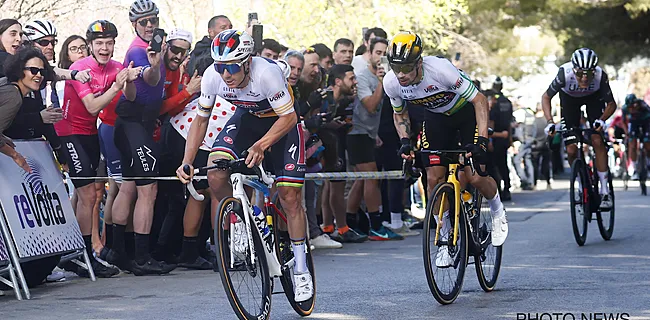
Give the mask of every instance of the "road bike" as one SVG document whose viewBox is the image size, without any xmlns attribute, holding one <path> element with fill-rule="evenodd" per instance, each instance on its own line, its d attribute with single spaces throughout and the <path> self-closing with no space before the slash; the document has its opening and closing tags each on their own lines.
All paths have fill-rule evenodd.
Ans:
<svg viewBox="0 0 650 320">
<path fill-rule="evenodd" d="M 647 156 L 644 146 L 644 141 L 645 135 L 644 131 L 643 126 L 639 128 L 639 145 L 638 143 L 639 152 L 637 160 L 637 168 L 635 168 L 638 173 L 640 186 L 642 195 L 647 196 L 647 188 L 646 183 L 648 175 L 648 168 L 646 160 Z"/>
<path fill-rule="evenodd" d="M 315 307 L 316 288 L 313 258 L 308 240 L 306 244 L 306 257 L 308 269 L 312 276 L 313 296 L 304 302 L 296 302 L 294 298 L 293 269 L 295 261 L 288 232 L 278 227 L 274 222 L 287 221 L 286 216 L 270 199 L 270 190 L 275 180 L 266 173 L 261 165 L 251 168 L 247 167 L 243 160 L 215 160 L 214 165 L 193 170 L 195 175 L 205 173 L 209 170 L 229 170 L 233 196 L 225 198 L 219 203 L 214 226 L 215 247 L 218 267 L 224 289 L 231 306 L 239 319 L 268 319 L 270 315 L 272 294 L 281 292 L 273 292 L 274 278 L 279 278 L 285 295 L 293 309 L 301 316 L 309 316 Z M 249 186 L 263 195 L 264 203 L 264 211 L 252 205 L 243 186 Z M 190 182 L 187 187 L 194 198 L 200 201 L 204 200 L 203 195 L 197 193 Z M 188 175 L 191 168 L 187 165 L 184 170 Z"/>
<path fill-rule="evenodd" d="M 571 216 L 574 238 L 579 246 L 583 246 L 586 240 L 588 225 L 592 220 L 594 212 L 595 214 L 601 236 L 604 240 L 610 240 L 613 234 L 615 215 L 615 199 L 612 174 L 608 171 L 608 188 L 612 203 L 611 209 L 604 210 L 600 209 L 601 197 L 599 191 L 599 184 L 600 180 L 598 177 L 592 161 L 585 161 L 584 149 L 583 148 L 585 144 L 590 144 L 588 137 L 585 137 L 585 133 L 590 135 L 595 131 L 591 129 L 575 128 L 573 129 L 567 129 L 555 130 L 559 133 L 573 132 L 577 138 L 576 146 L 578 150 L 576 158 L 571 165 L 570 194 Z M 593 155 L 590 159 L 594 159 Z"/>
<path fill-rule="evenodd" d="M 487 201 L 475 188 L 469 188 L 462 190 L 458 175 L 467 151 L 463 150 L 446 150 L 435 151 L 424 150 L 416 152 L 416 157 L 424 156 L 427 161 L 440 161 L 448 166 L 447 181 L 437 185 L 428 199 L 426 213 L 423 223 L 423 251 L 425 272 L 430 290 L 437 301 L 444 305 L 453 303 L 461 291 L 467 264 L 474 264 L 480 286 L 486 292 L 492 291 L 495 287 L 499 275 L 502 258 L 502 247 L 494 247 L 491 240 L 492 224 L 492 217 Z M 447 250 L 453 261 L 452 265 L 448 267 L 436 267 L 436 258 L 439 250 Z M 446 238 L 441 235 L 441 225 L 448 221 L 451 224 Z M 413 175 L 412 162 L 405 161 L 404 168 L 405 174 Z M 448 220 L 444 220 L 444 213 L 448 210 Z M 444 221 L 440 224 L 436 223 L 436 215 L 439 221 Z M 469 256 L 473 257 L 473 262 L 469 261 Z M 469 157 L 470 165 L 474 164 Z"/>
</svg>

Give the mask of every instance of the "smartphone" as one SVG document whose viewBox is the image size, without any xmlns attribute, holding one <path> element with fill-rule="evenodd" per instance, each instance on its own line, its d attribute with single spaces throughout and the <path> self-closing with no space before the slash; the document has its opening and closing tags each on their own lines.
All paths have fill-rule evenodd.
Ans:
<svg viewBox="0 0 650 320">
<path fill-rule="evenodd" d="M 459 61 L 461 57 L 461 53 L 460 52 L 456 52 L 455 56 L 455 60 L 458 61 Z"/>
<path fill-rule="evenodd" d="M 252 26 L 252 37 L 254 41 L 254 51 L 256 52 L 260 52 L 262 51 L 263 39 L 263 25 L 259 24 L 256 24 Z"/>
<path fill-rule="evenodd" d="M 384 69 L 384 70 L 387 74 L 390 70 L 390 65 L 386 56 L 382 56 L 380 59 L 380 64 Z"/>
<path fill-rule="evenodd" d="M 258 16 L 257 12 L 250 12 L 248 15 L 248 24 L 249 28 L 251 26 L 253 21 L 257 21 L 258 20 Z"/>
<path fill-rule="evenodd" d="M 164 29 L 156 28 L 153 32 L 153 37 L 150 43 L 150 46 L 154 52 L 161 52 L 162 50 L 162 45 L 164 41 L 164 39 L 166 35 Z"/>
<path fill-rule="evenodd" d="M 363 27 L 362 30 L 362 43 L 365 39 L 365 36 L 369 28 L 367 27 Z"/>
</svg>

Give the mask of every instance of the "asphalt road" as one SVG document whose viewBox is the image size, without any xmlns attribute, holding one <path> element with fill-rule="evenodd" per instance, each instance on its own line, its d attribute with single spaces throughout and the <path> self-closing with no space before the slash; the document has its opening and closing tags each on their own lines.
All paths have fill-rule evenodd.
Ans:
<svg viewBox="0 0 650 320">
<path fill-rule="evenodd" d="M 637 186 L 625 192 L 618 187 L 616 195 L 616 219 L 614 235 L 611 241 L 602 241 L 595 222 L 589 225 L 587 244 L 579 248 L 573 239 L 570 220 L 567 184 L 557 180 L 556 190 L 519 193 L 512 194 L 514 201 L 507 204 L 510 227 L 510 235 L 504 247 L 503 263 L 496 291 L 486 294 L 480 289 L 472 266 L 468 267 L 462 293 L 453 305 L 441 306 L 435 301 L 428 288 L 423 268 L 421 237 L 410 237 L 403 241 L 359 244 L 346 244 L 343 249 L 316 251 L 317 285 L 317 306 L 310 319 L 532 319 L 609 319 L 650 319 L 650 197 L 642 197 Z M 96 283 L 70 276 L 66 282 L 46 284 L 32 291 L 33 300 L 18 302 L 9 291 L 0 300 L 0 314 L 6 319 L 235 319 L 218 276 L 214 272 L 176 270 L 170 275 L 159 277 L 137 277 L 125 274 L 113 279 L 99 279 Z M 273 295 L 271 318 L 276 319 L 298 319 L 283 295 Z"/>
</svg>

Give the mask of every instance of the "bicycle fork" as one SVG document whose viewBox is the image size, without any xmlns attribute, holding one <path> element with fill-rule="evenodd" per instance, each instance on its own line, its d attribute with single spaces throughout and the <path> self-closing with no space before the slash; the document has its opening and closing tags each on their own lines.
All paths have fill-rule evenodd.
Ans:
<svg viewBox="0 0 650 320">
<path fill-rule="evenodd" d="M 460 183 L 456 177 L 456 173 L 458 166 L 457 164 L 449 164 L 449 172 L 447 182 L 453 185 L 455 191 L 454 194 L 454 215 L 456 223 L 454 223 L 453 233 L 452 244 L 455 248 L 457 241 L 459 228 L 460 214 Z M 444 208 L 450 204 L 446 204 L 446 197 L 443 197 L 440 204 L 438 212 L 439 222 L 436 227 L 435 245 L 439 247 L 439 237 L 441 228 L 444 221 Z"/>
</svg>

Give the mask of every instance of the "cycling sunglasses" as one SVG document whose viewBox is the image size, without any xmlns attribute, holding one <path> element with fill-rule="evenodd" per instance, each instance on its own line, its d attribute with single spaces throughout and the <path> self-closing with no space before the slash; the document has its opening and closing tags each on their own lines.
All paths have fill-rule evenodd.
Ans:
<svg viewBox="0 0 650 320">
<path fill-rule="evenodd" d="M 33 41 L 43 47 L 46 47 L 51 43 L 54 48 L 58 42 L 58 40 L 57 39 L 51 40 L 44 39 L 40 39 L 40 40 Z"/>
<path fill-rule="evenodd" d="M 399 74 L 400 72 L 406 74 L 412 72 L 415 68 L 417 64 L 417 61 L 416 63 L 410 64 L 390 64 L 390 68 L 396 73 L 394 74 Z"/>
<path fill-rule="evenodd" d="M 215 66 L 216 69 L 219 74 L 223 74 L 226 70 L 231 74 L 235 74 L 241 71 L 242 67 L 242 66 L 248 59 L 245 60 L 238 63 L 231 63 L 227 64 L 221 63 L 216 63 Z"/>
<path fill-rule="evenodd" d="M 595 71 L 594 69 L 574 69 L 574 71 L 575 75 L 579 78 L 581 78 L 586 75 L 588 77 L 590 77 L 594 75 Z"/>
<path fill-rule="evenodd" d="M 188 49 L 187 49 L 171 45 L 170 44 L 169 49 L 174 55 L 176 55 L 180 54 L 184 56 L 190 50 Z"/>
<path fill-rule="evenodd" d="M 40 73 L 41 76 L 45 77 L 46 75 L 46 69 L 42 68 L 34 67 L 25 67 L 24 70 L 29 70 L 32 75 L 34 76 Z"/>
<path fill-rule="evenodd" d="M 145 27 L 147 26 L 149 22 L 153 25 L 157 25 L 159 22 L 159 18 L 157 17 L 151 17 L 153 18 L 143 19 L 137 22 L 140 26 Z"/>
</svg>

